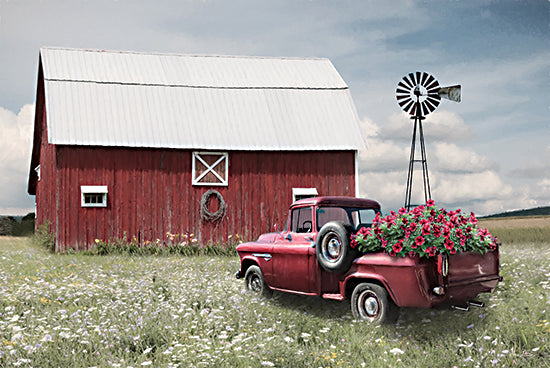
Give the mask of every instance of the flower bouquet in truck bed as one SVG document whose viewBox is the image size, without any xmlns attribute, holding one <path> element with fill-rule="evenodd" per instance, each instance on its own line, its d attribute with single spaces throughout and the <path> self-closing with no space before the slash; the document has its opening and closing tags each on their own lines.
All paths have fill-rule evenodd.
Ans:
<svg viewBox="0 0 550 368">
<path fill-rule="evenodd" d="M 498 249 L 497 239 L 490 234 L 486 229 L 477 228 L 477 220 L 474 214 L 464 215 L 461 210 L 451 211 L 436 207 L 433 200 L 429 200 L 426 205 L 419 206 L 409 211 L 402 207 L 397 214 L 393 210 L 388 216 L 382 217 L 379 212 L 373 221 L 372 227 L 363 227 L 352 237 L 351 246 L 364 253 L 377 252 L 383 251 L 393 256 L 398 257 L 417 254 L 421 257 L 434 257 L 440 254 L 450 255 L 463 252 L 476 252 L 483 254 L 489 251 Z"/>
</svg>

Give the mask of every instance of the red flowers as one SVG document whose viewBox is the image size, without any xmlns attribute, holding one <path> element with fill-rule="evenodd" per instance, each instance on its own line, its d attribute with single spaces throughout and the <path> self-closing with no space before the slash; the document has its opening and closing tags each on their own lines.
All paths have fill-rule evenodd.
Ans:
<svg viewBox="0 0 550 368">
<path fill-rule="evenodd" d="M 401 240 L 394 244 L 392 249 L 395 254 L 396 254 L 400 253 L 403 248 L 403 241 Z"/>
<path fill-rule="evenodd" d="M 437 248 L 434 246 L 432 246 L 425 249 L 425 253 L 427 253 L 429 257 L 434 257 L 437 253 Z"/>
<path fill-rule="evenodd" d="M 435 207 L 433 200 L 429 200 L 426 206 L 419 206 L 408 212 L 403 208 L 399 209 L 398 213 L 392 212 L 383 218 L 378 212 L 371 228 L 362 228 L 352 240 L 352 246 L 357 246 L 361 252 L 377 252 L 384 251 L 395 257 L 417 254 L 422 257 L 433 257 L 440 253 L 445 254 L 453 254 L 464 251 L 474 251 L 482 253 L 499 248 L 495 238 L 485 229 L 476 229 L 477 220 L 474 214 L 463 215 L 461 210 L 449 211 Z"/>
<path fill-rule="evenodd" d="M 415 241 L 414 245 L 411 245 L 412 248 L 415 249 L 418 247 L 423 245 L 425 241 L 425 239 L 421 236 L 417 236 L 415 239 Z"/>
</svg>

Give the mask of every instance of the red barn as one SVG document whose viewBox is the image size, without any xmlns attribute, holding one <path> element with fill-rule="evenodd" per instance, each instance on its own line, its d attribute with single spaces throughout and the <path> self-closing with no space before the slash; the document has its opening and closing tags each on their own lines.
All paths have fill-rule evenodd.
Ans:
<svg viewBox="0 0 550 368">
<path fill-rule="evenodd" d="M 36 196 L 37 227 L 47 222 L 55 235 L 57 251 L 89 249 L 96 239 L 135 238 L 142 242 L 166 238 L 166 233 L 192 232 L 203 243 L 225 241 L 229 235 L 238 233 L 250 239 L 284 222 L 288 205 L 297 197 L 317 195 L 357 195 L 357 151 L 364 146 L 355 109 L 347 86 L 328 59 L 180 55 L 52 48 L 41 48 L 39 58 L 33 147 L 28 185 L 28 193 Z"/>
</svg>

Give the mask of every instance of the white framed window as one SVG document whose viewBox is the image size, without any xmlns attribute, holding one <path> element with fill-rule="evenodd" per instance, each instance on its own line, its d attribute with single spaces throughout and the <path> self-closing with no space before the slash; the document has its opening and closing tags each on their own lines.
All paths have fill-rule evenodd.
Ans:
<svg viewBox="0 0 550 368">
<path fill-rule="evenodd" d="M 193 152 L 192 157 L 192 185 L 211 186 L 228 186 L 228 152 Z"/>
<path fill-rule="evenodd" d="M 80 187 L 81 189 L 81 207 L 107 207 L 107 196 L 108 190 L 107 186 L 84 186 L 84 185 Z"/>
<path fill-rule="evenodd" d="M 316 188 L 292 188 L 293 202 L 294 202 L 301 199 L 314 197 L 318 196 L 318 192 Z"/>
</svg>

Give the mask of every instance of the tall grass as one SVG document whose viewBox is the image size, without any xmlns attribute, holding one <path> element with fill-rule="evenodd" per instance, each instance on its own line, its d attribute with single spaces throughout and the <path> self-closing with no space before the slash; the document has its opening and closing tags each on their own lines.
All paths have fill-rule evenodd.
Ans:
<svg viewBox="0 0 550 368">
<path fill-rule="evenodd" d="M 236 280 L 233 275 L 239 266 L 237 257 L 128 256 L 124 255 L 99 256 L 76 254 L 52 254 L 22 238 L 0 238 L 0 366 L 43 367 L 397 367 L 550 367 L 550 326 L 548 321 L 550 265 L 550 243 L 505 245 L 501 249 L 502 274 L 505 279 L 492 294 L 484 294 L 479 298 L 488 306 L 467 313 L 446 309 L 402 309 L 397 324 L 375 327 L 352 320 L 349 303 L 275 292 L 272 299 L 262 299 L 244 292 L 242 280 Z"/>
<path fill-rule="evenodd" d="M 542 244 L 550 242 L 550 216 L 538 216 L 534 217 L 499 218 L 493 219 L 483 219 L 479 221 L 479 227 L 485 227 L 502 242 L 508 244 L 514 244 L 535 243 Z"/>
<path fill-rule="evenodd" d="M 509 244 L 537 243 L 545 243 L 550 242 L 550 228 L 539 228 L 536 227 L 532 228 L 522 228 L 512 229 L 498 228 L 489 231 L 500 240 L 499 241 Z"/>
</svg>

